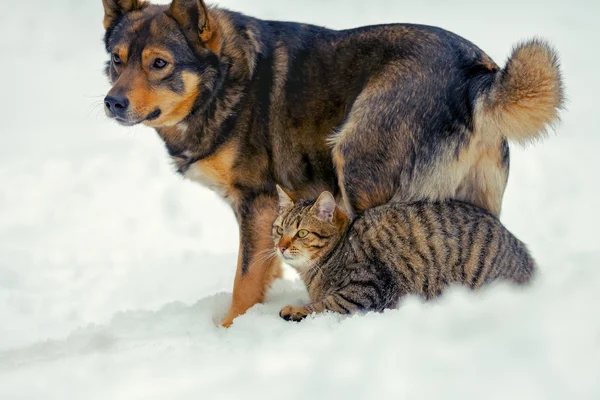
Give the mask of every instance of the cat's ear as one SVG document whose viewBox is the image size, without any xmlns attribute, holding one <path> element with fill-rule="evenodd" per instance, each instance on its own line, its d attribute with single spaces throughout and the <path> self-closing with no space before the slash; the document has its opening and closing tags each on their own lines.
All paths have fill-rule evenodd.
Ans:
<svg viewBox="0 0 600 400">
<path fill-rule="evenodd" d="M 329 223 L 333 222 L 333 218 L 336 206 L 335 198 L 330 192 L 324 191 L 319 197 L 316 201 L 311 210 L 315 214 L 317 218 Z"/>
<path fill-rule="evenodd" d="M 290 196 L 278 185 L 276 185 L 279 198 L 279 205 L 280 209 L 286 209 L 292 207 L 294 204 Z"/>
</svg>

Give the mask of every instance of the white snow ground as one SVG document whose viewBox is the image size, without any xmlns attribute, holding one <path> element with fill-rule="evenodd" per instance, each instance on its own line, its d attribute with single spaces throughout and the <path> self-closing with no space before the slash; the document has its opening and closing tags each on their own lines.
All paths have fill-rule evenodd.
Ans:
<svg viewBox="0 0 600 400">
<path fill-rule="evenodd" d="M 398 311 L 344 318 L 327 314 L 293 325 L 277 318 L 280 306 L 305 299 L 302 284 L 293 278 L 277 282 L 265 304 L 254 307 L 227 331 L 214 325 L 227 309 L 234 272 L 237 231 L 232 213 L 214 194 L 174 175 L 157 135 L 147 128 L 126 129 L 106 120 L 100 103 L 108 87 L 103 74 L 102 15 L 101 0 L 60 0 L 49 2 L 0 2 L 1 87 L 0 196 L 0 399 L 229 399 L 381 398 L 600 399 L 600 247 L 597 235 L 600 161 L 598 51 L 600 4 L 596 1 L 517 1 L 491 2 L 312 0 L 298 2 L 222 0 L 220 5 L 263 18 L 305 21 L 337 28 L 400 21 L 442 26 L 472 40 L 502 64 L 515 41 L 538 35 L 553 41 L 562 56 L 569 104 L 557 133 L 541 144 L 524 150 L 513 148 L 512 167 L 502 220 L 519 237 L 529 244 L 542 272 L 533 288 L 519 292 L 501 285 L 474 295 L 457 289 L 436 303 L 424 304 L 409 298 Z"/>
</svg>

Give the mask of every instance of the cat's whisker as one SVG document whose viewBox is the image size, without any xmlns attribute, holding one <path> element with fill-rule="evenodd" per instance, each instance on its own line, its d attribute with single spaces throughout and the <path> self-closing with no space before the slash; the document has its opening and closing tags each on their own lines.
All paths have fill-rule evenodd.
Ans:
<svg viewBox="0 0 600 400">
<path fill-rule="evenodd" d="M 317 273 L 323 274 L 324 273 L 322 267 L 318 262 L 314 261 L 310 262 L 312 261 L 307 257 L 304 257 L 307 259 L 306 264 L 307 264 L 309 269 L 311 270 L 316 268 L 317 269 Z"/>
<path fill-rule="evenodd" d="M 275 256 L 274 254 L 272 255 L 268 255 L 257 261 L 258 264 L 264 264 L 271 261 Z"/>
<path fill-rule="evenodd" d="M 260 256 L 264 255 L 266 253 L 274 252 L 277 250 L 274 248 L 268 248 L 266 249 L 261 251 L 257 253 L 256 254 L 257 257 Z"/>
<path fill-rule="evenodd" d="M 257 253 L 255 257 L 255 262 L 261 263 L 265 261 L 268 257 L 272 255 L 272 252 L 274 252 L 274 249 L 270 248 L 268 249 L 266 249 Z"/>
<path fill-rule="evenodd" d="M 277 253 L 276 249 L 272 248 L 273 249 L 267 249 L 257 253 L 257 256 L 263 255 L 261 257 L 257 257 L 255 262 L 259 264 L 262 264 L 272 260 L 277 254 Z"/>
</svg>

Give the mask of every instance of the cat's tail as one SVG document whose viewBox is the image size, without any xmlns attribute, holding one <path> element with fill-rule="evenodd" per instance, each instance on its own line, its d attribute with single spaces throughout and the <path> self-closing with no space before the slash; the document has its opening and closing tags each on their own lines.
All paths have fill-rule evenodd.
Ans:
<svg viewBox="0 0 600 400">
<path fill-rule="evenodd" d="M 535 277 L 537 269 L 536 263 L 526 245 L 513 236 L 511 241 L 513 242 L 509 250 L 509 254 L 507 255 L 508 265 L 512 266 L 510 275 L 505 277 L 517 284 L 530 284 Z"/>
<path fill-rule="evenodd" d="M 492 74 L 487 74 L 478 81 L 475 89 L 477 93 L 474 105 L 474 131 L 488 135 L 501 136 L 511 141 L 525 143 L 544 137 L 547 132 L 559 119 L 558 113 L 564 103 L 563 85 L 558 57 L 554 49 L 543 40 L 533 39 L 517 45 L 504 68 Z"/>
</svg>

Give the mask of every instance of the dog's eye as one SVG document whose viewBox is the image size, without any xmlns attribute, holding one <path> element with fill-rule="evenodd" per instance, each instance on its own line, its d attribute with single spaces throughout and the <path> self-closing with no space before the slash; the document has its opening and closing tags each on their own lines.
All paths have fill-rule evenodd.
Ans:
<svg viewBox="0 0 600 400">
<path fill-rule="evenodd" d="M 167 63 L 165 60 L 158 58 L 156 59 L 155 59 L 152 65 L 153 68 L 158 69 L 163 69 L 165 66 L 166 68 Z"/>
<path fill-rule="evenodd" d="M 119 65 L 123 62 L 118 54 L 113 54 L 112 57 L 113 62 L 115 65 Z"/>
</svg>

